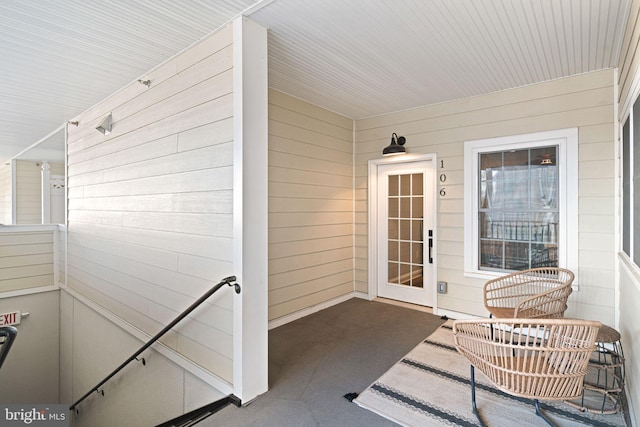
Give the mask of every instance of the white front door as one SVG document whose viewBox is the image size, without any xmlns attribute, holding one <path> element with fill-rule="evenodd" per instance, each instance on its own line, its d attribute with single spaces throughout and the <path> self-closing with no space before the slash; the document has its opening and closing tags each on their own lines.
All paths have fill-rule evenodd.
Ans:
<svg viewBox="0 0 640 427">
<path fill-rule="evenodd" d="M 434 170 L 433 160 L 425 160 L 402 163 L 379 164 L 377 168 L 377 258 L 377 292 L 378 296 L 426 306 L 434 306 L 434 283 L 433 244 L 435 239 L 434 232 Z"/>
</svg>

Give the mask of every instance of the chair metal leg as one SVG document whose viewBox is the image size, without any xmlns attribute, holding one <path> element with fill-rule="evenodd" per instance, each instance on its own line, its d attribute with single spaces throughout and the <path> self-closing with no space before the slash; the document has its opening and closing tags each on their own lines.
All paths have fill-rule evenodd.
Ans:
<svg viewBox="0 0 640 427">
<path fill-rule="evenodd" d="M 476 416 L 479 422 L 482 427 L 486 427 L 478 411 L 476 403 L 475 384 L 475 370 L 473 365 L 470 365 L 471 387 L 472 404 L 473 412 Z"/>
<path fill-rule="evenodd" d="M 475 385 L 475 367 L 470 364 L 471 389 L 472 405 L 473 412 L 477 418 L 479 422 L 482 427 L 486 427 L 486 425 L 482 419 L 477 408 L 476 400 Z M 536 414 L 544 420 L 550 427 L 555 427 L 551 420 L 547 418 L 541 410 L 538 399 L 533 399 L 534 403 Z"/>
<path fill-rule="evenodd" d="M 491 341 L 494 341 L 494 327 L 492 322 L 490 325 L 490 335 Z M 489 317 L 490 319 L 494 317 L 493 316 L 490 312 Z"/>
<path fill-rule="evenodd" d="M 536 410 L 536 414 L 540 417 L 549 425 L 553 427 L 555 427 L 555 426 L 541 411 L 538 399 L 534 399 L 534 405 Z"/>
</svg>

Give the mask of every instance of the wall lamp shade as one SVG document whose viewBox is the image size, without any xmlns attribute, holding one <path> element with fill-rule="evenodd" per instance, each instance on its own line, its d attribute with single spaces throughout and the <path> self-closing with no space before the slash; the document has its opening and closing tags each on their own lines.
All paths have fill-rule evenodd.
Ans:
<svg viewBox="0 0 640 427">
<path fill-rule="evenodd" d="M 97 130 L 103 134 L 106 135 L 110 134 L 112 129 L 112 115 L 110 112 L 96 127 Z"/>
<path fill-rule="evenodd" d="M 406 138 L 402 136 L 398 136 L 396 133 L 392 133 L 391 141 L 389 146 L 385 147 L 383 150 L 383 155 L 385 156 L 403 154 L 406 152 L 404 145 L 406 141 Z"/>
</svg>

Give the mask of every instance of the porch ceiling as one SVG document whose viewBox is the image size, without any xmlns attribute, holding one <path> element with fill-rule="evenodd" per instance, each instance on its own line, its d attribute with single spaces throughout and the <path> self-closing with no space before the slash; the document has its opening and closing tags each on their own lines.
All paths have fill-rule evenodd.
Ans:
<svg viewBox="0 0 640 427">
<path fill-rule="evenodd" d="M 38 1 L 8 0 L 0 2 L 0 158 L 3 162 L 50 134 L 59 126 L 242 13 L 269 29 L 269 83 L 273 88 L 355 119 L 478 95 L 524 85 L 617 66 L 631 0 L 536 0 L 517 2 L 509 0 L 178 0 L 56 0 Z M 51 141 L 54 146 L 61 144 L 58 134 Z M 30 158 L 46 155 L 37 153 Z"/>
</svg>

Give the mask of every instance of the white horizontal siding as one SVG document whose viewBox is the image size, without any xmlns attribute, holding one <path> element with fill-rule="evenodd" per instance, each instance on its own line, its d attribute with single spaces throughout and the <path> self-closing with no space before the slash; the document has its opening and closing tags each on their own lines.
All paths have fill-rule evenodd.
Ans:
<svg viewBox="0 0 640 427">
<path fill-rule="evenodd" d="M 18 160 L 15 162 L 16 168 L 16 219 L 15 224 L 42 224 L 41 174 L 41 168 L 39 164 L 33 161 Z"/>
<path fill-rule="evenodd" d="M 12 291 L 36 287 L 54 285 L 54 231 L 14 232 L 2 231 L 0 235 L 0 292 Z"/>
<path fill-rule="evenodd" d="M 273 320 L 353 292 L 353 237 L 352 120 L 272 90 L 269 94 L 269 319 Z"/>
<path fill-rule="evenodd" d="M 614 271 L 612 243 L 615 235 L 614 182 L 614 101 L 613 70 L 607 70 L 462 100 L 356 121 L 356 242 L 356 290 L 367 293 L 367 240 L 366 165 L 368 160 L 381 157 L 381 150 L 387 145 L 391 132 L 407 137 L 406 149 L 411 153 L 436 153 L 444 166 L 438 165 L 438 174 L 446 173 L 446 182 L 437 184 L 446 191 L 446 196 L 438 196 L 438 279 L 449 282 L 448 294 L 438 294 L 438 308 L 485 316 L 481 292 L 483 281 L 465 277 L 463 272 L 464 224 L 463 141 L 557 129 L 577 127 L 579 131 L 579 219 L 579 258 L 580 278 L 584 277 L 584 286 L 570 298 L 568 315 L 613 322 L 614 297 L 600 298 L 603 288 L 613 295 L 614 281 L 604 282 L 595 289 L 589 279 L 592 274 L 609 275 Z"/>
<path fill-rule="evenodd" d="M 68 151 L 69 222 L 68 239 L 68 286 L 96 302 L 148 334 L 153 335 L 222 278 L 232 274 L 233 119 L 232 114 L 233 77 L 231 27 L 224 29 L 150 73 L 151 87 L 133 84 L 78 117 L 80 126 L 70 128 Z M 232 382 L 233 335 L 232 316 L 232 293 L 223 288 L 163 339 L 166 345 L 228 382 Z M 113 132 L 105 136 L 94 130 L 95 124 L 111 111 L 113 118 Z"/>
</svg>

